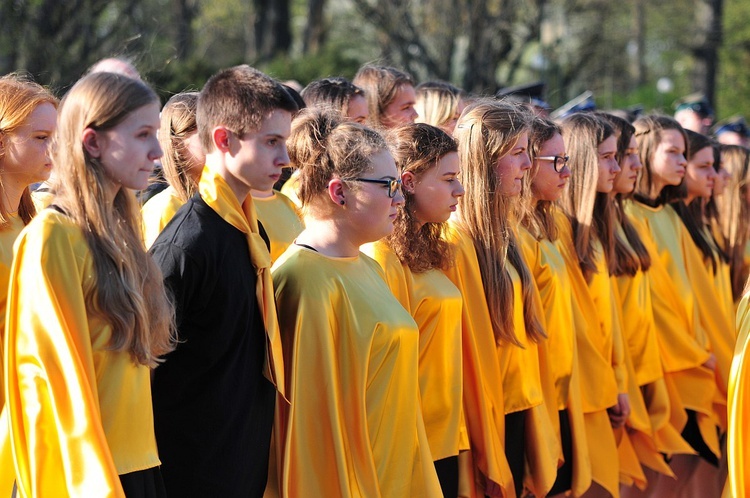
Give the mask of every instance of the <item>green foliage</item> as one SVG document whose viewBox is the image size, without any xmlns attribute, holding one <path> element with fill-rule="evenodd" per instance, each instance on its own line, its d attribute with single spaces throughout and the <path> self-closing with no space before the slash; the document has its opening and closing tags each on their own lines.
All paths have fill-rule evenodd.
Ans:
<svg viewBox="0 0 750 498">
<path fill-rule="evenodd" d="M 280 80 L 296 80 L 304 86 L 312 80 L 330 76 L 343 76 L 351 79 L 365 60 L 354 57 L 340 42 L 330 43 L 318 54 L 312 55 L 282 56 L 278 57 L 266 64 L 259 66 L 262 70 Z"/>
</svg>

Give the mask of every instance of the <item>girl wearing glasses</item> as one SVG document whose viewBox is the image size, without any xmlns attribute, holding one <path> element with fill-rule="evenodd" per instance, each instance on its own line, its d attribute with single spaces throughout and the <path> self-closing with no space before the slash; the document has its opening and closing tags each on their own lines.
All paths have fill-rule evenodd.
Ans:
<svg viewBox="0 0 750 498">
<path fill-rule="evenodd" d="M 419 331 L 413 319 L 390 292 L 378 263 L 360 253 L 359 246 L 391 234 L 398 210 L 403 203 L 398 170 L 383 138 L 377 132 L 323 111 L 305 110 L 295 119 L 288 143 L 290 159 L 300 169 L 300 195 L 306 228 L 272 268 L 285 358 L 288 403 L 279 402 L 275 432 L 280 496 L 385 496 L 389 497 L 440 496 L 441 491 L 426 439 L 419 399 L 418 369 Z"/>
<path fill-rule="evenodd" d="M 534 118 L 529 133 L 529 150 L 532 166 L 528 176 L 524 178 L 522 195 L 525 206 L 519 232 L 524 258 L 538 287 L 548 335 L 547 348 L 554 362 L 550 364 L 550 373 L 554 382 L 556 396 L 554 408 L 558 411 L 560 439 L 565 463 L 558 469 L 556 481 L 547 496 L 561 496 L 570 489 L 574 497 L 583 494 L 591 485 L 591 471 L 581 401 L 578 355 L 574 327 L 574 315 L 578 310 L 572 294 L 572 286 L 563 257 L 556 244 L 558 232 L 555 222 L 555 204 L 562 194 L 571 174 L 560 128 L 557 124 L 543 118 Z"/>
<path fill-rule="evenodd" d="M 685 131 L 676 121 L 668 117 L 648 115 L 638 118 L 634 123 L 639 151 L 639 157 L 644 169 L 635 191 L 634 201 L 626 203 L 626 211 L 630 218 L 639 220 L 639 235 L 648 249 L 651 260 L 648 276 L 650 280 L 652 307 L 665 378 L 674 395 L 671 399 L 671 420 L 682 436 L 699 455 L 674 455 L 669 464 L 677 479 L 659 476 L 653 490 L 654 496 L 679 496 L 698 466 L 700 457 L 715 463 L 720 449 L 716 430 L 719 424 L 713 410 L 713 400 L 717 394 L 715 376 L 716 358 L 710 351 L 705 329 L 701 323 L 695 296 L 689 276 L 685 249 L 692 241 L 672 203 L 686 196 L 684 179 L 687 163 L 685 157 L 687 142 Z"/>
<path fill-rule="evenodd" d="M 459 199 L 457 217 L 448 235 L 457 261 L 445 271 L 464 296 L 462 326 L 464 377 L 464 406 L 471 447 L 470 475 L 461 475 L 465 485 L 481 496 L 521 496 L 525 485 L 538 495 L 545 495 L 554 482 L 561 453 L 547 403 L 554 402 L 554 387 L 548 378 L 540 351 L 545 336 L 534 298 L 534 282 L 524 261 L 513 228 L 521 190 L 521 181 L 531 166 L 527 151 L 530 114 L 520 106 L 492 100 L 481 100 L 465 110 L 456 127 L 460 163 L 467 194 Z"/>
<path fill-rule="evenodd" d="M 450 249 L 444 238 L 445 224 L 465 191 L 457 177 L 460 173 L 456 142 L 439 128 L 424 124 L 413 124 L 397 128 L 389 136 L 403 185 L 405 204 L 399 211 L 391 234 L 365 249 L 385 269 L 388 285 L 404 307 L 411 312 L 420 329 L 419 380 L 422 409 L 430 448 L 444 496 L 458 497 L 458 453 L 468 448 L 463 421 L 461 353 L 461 313 L 462 301 L 460 292 L 440 270 L 453 264 Z"/>
</svg>

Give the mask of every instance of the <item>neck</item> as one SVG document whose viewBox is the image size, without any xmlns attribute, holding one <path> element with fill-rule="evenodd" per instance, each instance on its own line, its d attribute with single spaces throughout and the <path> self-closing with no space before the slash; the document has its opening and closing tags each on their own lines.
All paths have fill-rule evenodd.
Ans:
<svg viewBox="0 0 750 498">
<path fill-rule="evenodd" d="M 14 214 L 19 210 L 20 202 L 23 192 L 27 185 L 22 184 L 15 182 L 11 179 L 3 177 L 2 179 L 4 191 L 3 202 L 6 212 Z"/>
<path fill-rule="evenodd" d="M 255 198 L 269 198 L 274 196 L 275 195 L 273 189 L 266 191 L 251 189 L 250 194 Z"/>
<path fill-rule="evenodd" d="M 250 193 L 251 189 L 246 185 L 235 177 L 227 168 L 226 163 L 223 159 L 223 156 L 215 154 L 210 154 L 206 156 L 206 166 L 216 173 L 225 181 L 232 191 L 241 206 L 242 204 Z"/>
<path fill-rule="evenodd" d="M 350 239 L 348 235 L 349 231 L 342 226 L 343 224 L 334 219 L 319 219 L 309 216 L 305 216 L 305 230 L 299 234 L 296 240 L 297 243 L 307 245 L 312 247 L 325 256 L 334 257 L 356 257 L 359 253 L 359 243 Z"/>
</svg>

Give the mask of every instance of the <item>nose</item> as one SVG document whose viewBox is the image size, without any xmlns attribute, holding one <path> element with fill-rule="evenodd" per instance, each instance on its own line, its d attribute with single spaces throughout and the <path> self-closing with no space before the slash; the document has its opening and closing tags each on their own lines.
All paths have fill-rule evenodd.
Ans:
<svg viewBox="0 0 750 498">
<path fill-rule="evenodd" d="M 678 157 L 678 164 L 683 167 L 686 167 L 687 165 L 687 161 L 684 154 L 680 154 Z"/>
<path fill-rule="evenodd" d="M 613 175 L 618 173 L 622 170 L 621 169 L 616 159 L 612 158 L 611 163 L 610 171 Z"/>
<path fill-rule="evenodd" d="M 157 139 L 155 137 L 154 142 L 154 143 L 149 155 L 149 159 L 153 161 L 157 160 L 163 156 L 163 151 Z"/>
<path fill-rule="evenodd" d="M 456 180 L 457 185 L 455 189 L 454 188 L 453 196 L 456 197 L 460 197 L 464 195 L 465 194 L 465 190 L 462 184 L 459 180 Z"/>
<path fill-rule="evenodd" d="M 411 122 L 413 122 L 418 118 L 418 114 L 414 107 L 410 107 L 410 118 Z"/>
<path fill-rule="evenodd" d="M 569 178 L 571 175 L 571 171 L 568 165 L 566 164 L 560 172 L 559 174 L 561 178 Z"/>
<path fill-rule="evenodd" d="M 642 163 L 640 161 L 639 156 L 635 155 L 631 164 L 631 169 L 635 171 L 641 170 L 643 167 Z"/>
<path fill-rule="evenodd" d="M 710 169 L 709 167 L 708 178 L 711 179 L 716 179 L 718 176 L 718 172 L 711 167 Z"/>
<path fill-rule="evenodd" d="M 277 160 L 276 166 L 282 167 L 287 166 L 290 162 L 288 151 L 288 150 L 285 144 L 283 148 L 282 147 L 282 152 L 280 156 Z"/>
<path fill-rule="evenodd" d="M 396 193 L 392 199 L 392 205 L 395 206 L 401 206 L 405 204 L 405 199 L 402 192 L 401 188 L 399 188 L 396 192 Z"/>
<path fill-rule="evenodd" d="M 530 169 L 532 164 L 529 155 L 526 153 L 524 153 L 522 158 L 521 171 L 525 171 Z"/>
</svg>

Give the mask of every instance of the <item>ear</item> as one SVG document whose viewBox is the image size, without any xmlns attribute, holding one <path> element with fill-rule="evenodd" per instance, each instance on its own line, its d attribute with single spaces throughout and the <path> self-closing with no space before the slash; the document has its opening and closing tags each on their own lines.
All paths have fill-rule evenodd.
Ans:
<svg viewBox="0 0 750 498">
<path fill-rule="evenodd" d="M 402 183 L 402 188 L 407 192 L 413 194 L 415 190 L 416 182 L 417 184 L 416 177 L 411 171 L 407 171 L 402 173 L 401 177 Z"/>
<path fill-rule="evenodd" d="M 91 128 L 86 128 L 83 133 L 82 138 L 82 142 L 85 149 L 90 156 L 95 158 L 99 158 L 102 153 L 102 141 L 100 136 L 97 131 L 96 131 Z"/>
<path fill-rule="evenodd" d="M 232 132 L 227 129 L 228 128 L 222 126 L 218 126 L 212 130 L 212 139 L 215 149 L 221 152 L 229 152 L 231 147 L 232 136 Z"/>
<path fill-rule="evenodd" d="M 344 189 L 344 183 L 340 178 L 335 178 L 330 180 L 328 186 L 328 194 L 333 203 L 337 204 L 342 206 L 346 204 Z"/>
</svg>

